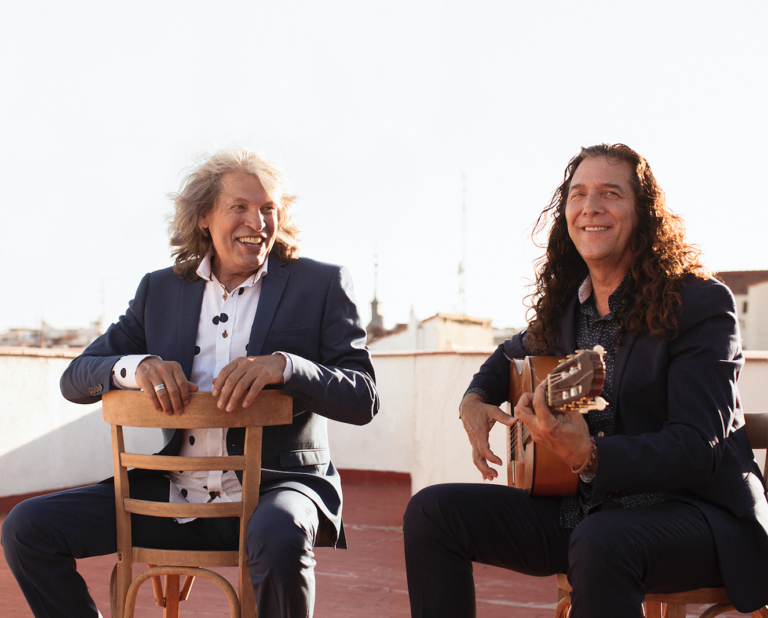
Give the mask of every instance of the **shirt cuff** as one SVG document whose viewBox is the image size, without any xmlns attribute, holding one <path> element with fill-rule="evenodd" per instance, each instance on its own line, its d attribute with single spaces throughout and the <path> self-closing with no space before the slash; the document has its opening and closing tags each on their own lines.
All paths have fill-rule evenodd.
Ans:
<svg viewBox="0 0 768 618">
<path fill-rule="evenodd" d="M 283 356 L 286 361 L 286 365 L 283 372 L 283 383 L 285 384 L 292 377 L 293 371 L 293 362 L 290 354 L 281 351 L 273 352 L 273 355 L 278 354 Z"/>
<path fill-rule="evenodd" d="M 488 395 L 482 388 L 478 387 L 471 387 L 467 389 L 464 395 L 465 396 L 470 393 L 475 393 L 479 395 L 483 399 L 484 403 L 489 404 L 490 399 Z"/>
<path fill-rule="evenodd" d="M 145 354 L 138 354 L 136 355 L 127 355 L 120 358 L 113 367 L 112 372 L 112 384 L 118 388 L 123 389 L 132 389 L 136 390 L 140 389 L 136 381 L 135 376 L 138 365 L 146 358 L 155 355 Z"/>
</svg>

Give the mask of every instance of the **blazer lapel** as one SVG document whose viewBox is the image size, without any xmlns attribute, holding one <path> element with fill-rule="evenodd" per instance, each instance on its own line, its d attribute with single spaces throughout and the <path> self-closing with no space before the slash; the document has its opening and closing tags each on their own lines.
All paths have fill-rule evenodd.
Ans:
<svg viewBox="0 0 768 618">
<path fill-rule="evenodd" d="M 284 268 L 286 264 L 274 253 L 270 253 L 268 273 L 262 280 L 262 287 L 257 310 L 250 336 L 248 348 L 248 356 L 256 356 L 262 354 L 263 346 L 289 278 L 290 272 Z"/>
<path fill-rule="evenodd" d="M 621 345 L 618 347 L 614 366 L 613 379 L 613 385 L 612 389 L 614 394 L 615 408 L 618 413 L 618 395 L 621 391 L 621 383 L 630 353 L 635 342 L 635 338 L 630 335 L 627 331 L 623 331 L 621 339 Z"/>
<path fill-rule="evenodd" d="M 202 279 L 194 281 L 182 280 L 178 314 L 177 349 L 177 358 L 187 378 L 191 378 L 196 338 L 206 281 Z"/>
<path fill-rule="evenodd" d="M 573 354 L 576 349 L 576 314 L 578 303 L 578 298 L 574 298 L 567 306 L 564 316 L 560 324 L 561 331 L 557 347 L 550 352 L 551 355 L 558 356 L 563 356 Z"/>
</svg>

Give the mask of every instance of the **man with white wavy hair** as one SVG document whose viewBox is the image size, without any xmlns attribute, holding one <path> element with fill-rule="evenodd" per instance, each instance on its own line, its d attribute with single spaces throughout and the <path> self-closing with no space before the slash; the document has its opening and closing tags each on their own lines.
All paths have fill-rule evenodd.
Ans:
<svg viewBox="0 0 768 618">
<path fill-rule="evenodd" d="M 191 392 L 210 391 L 221 409 L 232 411 L 241 403 L 246 408 L 265 386 L 272 385 L 293 398 L 293 424 L 265 428 L 263 439 L 261 500 L 249 523 L 246 542 L 259 616 L 312 616 L 315 591 L 313 546 L 346 547 L 341 515 L 342 495 L 339 475 L 330 458 L 326 419 L 361 425 L 369 422 L 379 409 L 374 374 L 346 268 L 298 257 L 297 229 L 291 220 L 294 200 L 277 168 L 248 150 L 222 151 L 201 162 L 187 175 L 178 194 L 172 195 L 176 207 L 170 228 L 175 266 L 145 275 L 126 313 L 67 367 L 61 381 L 62 394 L 72 402 L 94 403 L 111 388 L 141 388 L 160 414 L 182 414 Z M 99 615 L 73 559 L 115 552 L 114 491 L 110 480 L 99 484 L 32 499 L 19 504 L 5 520 L 1 536 L 6 559 L 36 616 L 78 617 Z M 175 502 L 239 501 L 242 479 L 236 471 L 137 472 L 131 484 L 132 497 Z M 171 549 L 236 549 L 239 538 L 236 518 L 174 520 L 133 515 L 133 541 L 138 545 Z M 164 430 L 166 444 L 161 454 L 195 456 L 243 454 L 243 430 Z"/>
</svg>

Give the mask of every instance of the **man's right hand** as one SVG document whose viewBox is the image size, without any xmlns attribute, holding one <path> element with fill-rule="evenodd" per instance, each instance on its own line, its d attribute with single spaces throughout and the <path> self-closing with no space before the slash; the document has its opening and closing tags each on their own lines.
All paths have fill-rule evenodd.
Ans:
<svg viewBox="0 0 768 618">
<path fill-rule="evenodd" d="M 187 380 L 179 363 L 175 361 L 164 361 L 156 357 L 147 357 L 138 365 L 135 376 L 137 384 L 143 389 L 147 397 L 158 412 L 163 412 L 168 415 L 182 414 L 184 406 L 188 405 L 190 400 L 189 393 L 197 391 L 199 386 Z M 164 384 L 165 388 L 155 389 L 160 385 Z"/>
<path fill-rule="evenodd" d="M 498 465 L 503 465 L 502 460 L 491 451 L 489 440 L 490 430 L 497 421 L 510 427 L 518 420 L 514 417 L 505 413 L 497 406 L 486 404 L 477 393 L 472 392 L 465 395 L 460 405 L 460 416 L 472 447 L 472 458 L 475 465 L 482 474 L 484 480 L 492 480 L 498 477 L 498 471 L 491 467 L 488 462 Z"/>
</svg>

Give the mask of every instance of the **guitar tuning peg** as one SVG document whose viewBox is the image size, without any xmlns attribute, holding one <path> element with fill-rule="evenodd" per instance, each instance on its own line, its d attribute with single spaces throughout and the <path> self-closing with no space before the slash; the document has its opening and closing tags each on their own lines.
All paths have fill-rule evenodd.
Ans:
<svg viewBox="0 0 768 618">
<path fill-rule="evenodd" d="M 600 411 L 604 410 L 607 406 L 608 405 L 605 399 L 600 396 L 599 396 L 595 398 L 594 403 L 596 410 Z"/>
<path fill-rule="evenodd" d="M 599 345 L 594 346 L 593 350 L 602 356 L 605 352 L 605 350 L 602 346 L 598 344 Z"/>
</svg>

